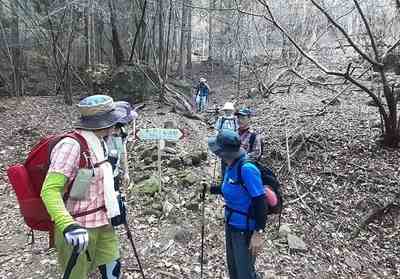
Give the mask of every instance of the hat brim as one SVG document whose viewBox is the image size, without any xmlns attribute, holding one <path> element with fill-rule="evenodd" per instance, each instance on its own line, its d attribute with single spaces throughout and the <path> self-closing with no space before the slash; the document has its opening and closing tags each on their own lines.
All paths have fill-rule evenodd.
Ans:
<svg viewBox="0 0 400 279">
<path fill-rule="evenodd" d="M 249 116 L 251 115 L 241 112 L 236 112 L 235 114 L 238 116 Z"/>
<path fill-rule="evenodd" d="M 124 117 L 126 115 L 125 114 L 118 110 L 115 109 L 106 113 L 90 116 L 84 116 L 80 118 L 78 123 L 74 126 L 77 128 L 89 130 L 97 130 L 109 128 L 119 123 L 120 119 Z"/>
<path fill-rule="evenodd" d="M 210 137 L 208 140 L 208 147 L 211 152 L 215 154 L 219 154 L 222 150 L 222 147 L 221 146 L 217 144 L 217 138 L 215 137 Z"/>
</svg>

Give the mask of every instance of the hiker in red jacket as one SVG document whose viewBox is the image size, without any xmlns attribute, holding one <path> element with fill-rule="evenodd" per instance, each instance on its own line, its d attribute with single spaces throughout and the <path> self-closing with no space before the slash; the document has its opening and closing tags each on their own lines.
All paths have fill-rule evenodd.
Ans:
<svg viewBox="0 0 400 279">
<path fill-rule="evenodd" d="M 65 138 L 58 142 L 51 152 L 51 163 L 41 192 L 41 196 L 48 212 L 55 224 L 55 243 L 58 254 L 59 262 L 64 271 L 74 248 L 81 252 L 69 278 L 80 279 L 88 278 L 88 274 L 98 268 L 103 279 L 120 278 L 120 260 L 118 236 L 109 221 L 120 214 L 119 206 L 114 186 L 113 174 L 111 165 L 107 160 L 107 148 L 103 138 L 111 135 L 114 125 L 124 116 L 120 111 L 116 110 L 114 102 L 111 97 L 103 95 L 95 95 L 83 99 L 78 106 L 81 116 L 76 126 L 76 130 L 86 141 L 89 147 L 89 152 L 86 156 L 91 168 L 79 168 L 80 154 L 80 144 L 72 138 Z M 71 189 L 65 198 L 65 187 L 68 181 L 73 181 Z"/>
</svg>

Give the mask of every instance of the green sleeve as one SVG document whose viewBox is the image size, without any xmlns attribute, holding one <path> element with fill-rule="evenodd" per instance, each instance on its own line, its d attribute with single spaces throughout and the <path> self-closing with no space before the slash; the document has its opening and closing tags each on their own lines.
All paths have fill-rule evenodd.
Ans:
<svg viewBox="0 0 400 279">
<path fill-rule="evenodd" d="M 66 227 L 72 224 L 76 223 L 72 217 L 69 213 L 66 208 L 62 197 L 64 190 L 65 185 L 68 179 L 65 175 L 57 172 L 49 172 L 46 177 L 41 192 L 41 197 L 44 203 L 51 218 L 55 223 L 57 229 L 63 232 Z"/>
</svg>

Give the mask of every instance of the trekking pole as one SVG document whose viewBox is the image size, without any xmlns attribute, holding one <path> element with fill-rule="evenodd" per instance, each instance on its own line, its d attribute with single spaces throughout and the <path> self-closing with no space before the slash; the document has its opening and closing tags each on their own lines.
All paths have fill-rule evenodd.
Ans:
<svg viewBox="0 0 400 279">
<path fill-rule="evenodd" d="M 63 278 L 64 279 L 69 279 L 70 275 L 72 271 L 72 270 L 76 264 L 78 256 L 79 256 L 78 247 L 79 246 L 74 246 L 73 250 L 67 264 L 67 266 L 64 273 Z"/>
<path fill-rule="evenodd" d="M 134 243 L 131 231 L 127 222 L 125 222 L 124 225 L 125 229 L 127 233 L 127 236 L 130 242 L 134 252 L 136 258 L 138 263 L 139 269 L 143 278 L 144 279 L 146 279 L 144 273 L 136 248 L 134 244 Z"/>
<path fill-rule="evenodd" d="M 202 191 L 202 219 L 201 238 L 201 263 L 200 261 L 201 267 L 201 279 L 203 278 L 203 271 L 204 253 L 204 245 L 205 227 L 205 200 L 206 188 L 206 184 L 204 184 Z"/>
<path fill-rule="evenodd" d="M 201 263 L 200 261 L 201 267 L 201 279 L 203 278 L 203 272 L 204 252 L 204 248 L 205 228 L 205 202 L 206 188 L 206 184 L 204 184 L 202 191 L 202 198 L 201 196 L 202 202 L 202 219 L 201 238 Z M 213 183 L 215 179 L 215 177 L 217 161 L 215 161 L 214 165 L 212 181 L 210 182 Z"/>
</svg>

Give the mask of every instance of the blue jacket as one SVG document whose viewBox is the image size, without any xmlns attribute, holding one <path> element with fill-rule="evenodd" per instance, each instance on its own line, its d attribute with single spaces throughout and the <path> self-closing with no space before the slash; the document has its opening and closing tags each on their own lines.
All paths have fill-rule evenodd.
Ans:
<svg viewBox="0 0 400 279">
<path fill-rule="evenodd" d="M 197 87 L 197 94 L 198 94 L 202 97 L 208 97 L 209 93 L 209 88 L 207 84 L 199 84 Z"/>
<path fill-rule="evenodd" d="M 235 228 L 241 230 L 254 230 L 256 226 L 255 220 L 237 212 L 249 213 L 251 209 L 252 199 L 261 196 L 265 196 L 265 190 L 262 181 L 260 172 L 254 164 L 248 163 L 244 163 L 241 169 L 241 173 L 244 185 L 238 184 L 238 173 L 237 175 L 239 161 L 246 159 L 246 155 L 242 155 L 242 157 L 236 161 L 233 165 L 229 166 L 225 172 L 225 174 L 221 190 L 226 203 L 225 215 L 226 221 Z"/>
</svg>

